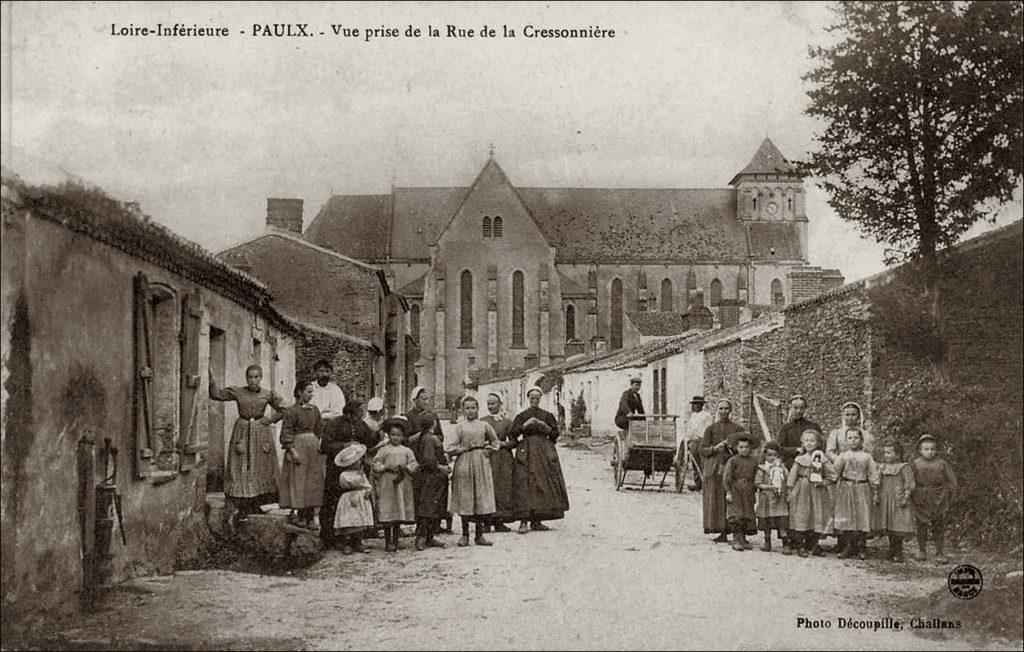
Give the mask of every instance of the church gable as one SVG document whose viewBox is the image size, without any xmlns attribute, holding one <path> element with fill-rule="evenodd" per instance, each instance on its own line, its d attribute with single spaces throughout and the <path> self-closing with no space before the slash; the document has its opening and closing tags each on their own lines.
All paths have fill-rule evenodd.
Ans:
<svg viewBox="0 0 1024 652">
<path fill-rule="evenodd" d="M 475 245 L 485 248 L 495 247 L 548 247 L 549 243 L 515 188 L 498 164 L 491 157 L 465 195 L 462 202 L 438 236 L 437 243 L 439 247 Z"/>
</svg>

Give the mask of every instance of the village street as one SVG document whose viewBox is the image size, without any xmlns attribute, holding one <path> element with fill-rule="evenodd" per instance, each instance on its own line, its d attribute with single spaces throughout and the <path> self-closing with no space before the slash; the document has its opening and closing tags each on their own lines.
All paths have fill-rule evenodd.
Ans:
<svg viewBox="0 0 1024 652">
<path fill-rule="evenodd" d="M 541 534 L 492 534 L 493 547 L 455 548 L 455 537 L 447 536 L 448 548 L 415 554 L 408 538 L 397 555 L 384 555 L 381 540 L 372 541 L 372 554 L 345 556 L 333 550 L 314 566 L 289 576 L 265 576 L 216 570 L 184 572 L 171 577 L 138 580 L 112 593 L 105 607 L 65 633 L 71 647 L 267 649 L 537 649 L 541 648 L 650 649 L 705 648 L 738 649 L 800 648 L 899 649 L 965 649 L 985 644 L 966 631 L 960 639 L 923 638 L 909 631 L 837 630 L 839 617 L 876 621 L 892 615 L 908 628 L 911 614 L 893 611 L 888 600 L 897 596 L 919 597 L 945 585 L 945 569 L 879 574 L 882 561 L 843 563 L 831 557 L 804 559 L 754 551 L 738 553 L 700 533 L 700 494 L 613 490 L 606 454 L 558 446 L 572 502 L 567 518 Z M 832 629 L 796 629 L 797 616 L 832 620 Z"/>
</svg>

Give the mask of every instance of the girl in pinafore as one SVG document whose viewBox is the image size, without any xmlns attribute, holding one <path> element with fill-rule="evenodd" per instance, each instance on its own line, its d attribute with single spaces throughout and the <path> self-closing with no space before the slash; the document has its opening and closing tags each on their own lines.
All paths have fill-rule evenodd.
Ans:
<svg viewBox="0 0 1024 652">
<path fill-rule="evenodd" d="M 316 529 L 313 512 L 323 504 L 325 469 L 319 449 L 321 419 L 319 409 L 312 404 L 313 388 L 311 381 L 299 381 L 294 388 L 295 404 L 285 409 L 280 434 L 280 441 L 284 451 L 279 504 L 281 508 L 297 510 L 299 515 L 291 514 L 289 520 L 292 524 L 309 529 Z"/>
<path fill-rule="evenodd" d="M 929 532 L 932 536 L 936 549 L 936 561 L 943 563 L 949 561 L 944 552 L 944 532 L 946 517 L 950 502 L 957 489 L 958 484 L 956 476 L 948 462 L 937 456 L 938 448 L 936 439 L 930 435 L 923 435 L 918 442 L 919 456 L 912 463 L 915 479 L 915 487 L 912 497 L 916 522 L 919 551 L 917 560 L 926 560 L 926 549 Z"/>
<path fill-rule="evenodd" d="M 764 445 L 764 462 L 758 466 L 755 478 L 755 486 L 757 490 L 757 500 L 755 511 L 758 528 L 764 532 L 764 542 L 760 550 L 771 553 L 772 547 L 772 531 L 776 530 L 783 545 L 783 555 L 791 555 L 792 551 L 788 544 L 788 518 L 789 512 L 787 500 L 786 470 L 781 458 L 781 447 L 776 441 L 770 441 Z"/>
<path fill-rule="evenodd" d="M 209 398 L 218 401 L 235 401 L 239 413 L 233 427 L 225 466 L 224 489 L 225 495 L 236 509 L 233 519 L 236 523 L 245 521 L 250 513 L 258 511 L 260 505 L 276 502 L 278 498 L 278 468 L 277 451 L 270 426 L 282 419 L 282 400 L 275 392 L 261 387 L 262 371 L 259 365 L 251 365 L 245 371 L 247 385 L 243 386 L 218 388 L 211 372 L 209 379 Z M 273 410 L 271 416 L 265 415 L 268 404 Z"/>
<path fill-rule="evenodd" d="M 384 527 L 385 539 L 385 551 L 393 552 L 400 548 L 398 540 L 400 524 L 414 524 L 416 520 L 412 477 L 418 468 L 414 452 L 403 444 L 410 431 L 409 421 L 403 417 L 391 417 L 384 422 L 382 429 L 388 435 L 388 442 L 379 448 L 374 458 L 372 467 L 375 474 L 374 488 L 378 503 L 378 522 Z"/>
<path fill-rule="evenodd" d="M 366 450 L 365 444 L 351 443 L 334 457 L 333 463 L 340 468 L 339 481 L 340 494 L 337 505 L 333 524 L 334 532 L 342 541 L 342 554 L 348 555 L 355 551 L 364 553 L 369 552 L 362 543 L 362 536 L 374 528 L 374 519 L 370 493 L 371 485 L 365 474 L 362 463 Z"/>
<path fill-rule="evenodd" d="M 847 547 L 838 553 L 838 558 L 846 558 L 856 555 L 862 560 L 866 559 L 865 541 L 872 528 L 872 507 L 877 497 L 879 479 L 877 467 L 871 455 L 863 450 L 863 434 L 859 428 L 851 427 L 844 432 L 847 449 L 836 457 L 834 468 L 837 479 L 834 495 L 834 528 L 844 534 L 843 539 Z"/>
<path fill-rule="evenodd" d="M 801 557 L 806 557 L 810 554 L 822 557 L 825 553 L 818 545 L 819 536 L 831 534 L 833 527 L 833 505 L 827 484 L 835 481 L 835 472 L 823 451 L 819 450 L 820 434 L 814 430 L 805 430 L 801 436 L 801 446 L 805 452 L 795 458 L 787 479 L 790 533 Z"/>
<path fill-rule="evenodd" d="M 462 410 L 466 420 L 457 424 L 453 444 L 448 451 L 449 455 L 455 458 L 451 489 L 451 512 L 459 514 L 462 525 L 462 535 L 457 545 L 464 547 L 469 545 L 469 524 L 472 520 L 476 524 L 475 543 L 484 547 L 493 544 L 483 536 L 483 529 L 495 512 L 495 503 L 493 477 L 488 455 L 499 447 L 497 436 L 489 424 L 478 419 L 479 405 L 476 398 L 467 395 L 462 401 Z"/>
<path fill-rule="evenodd" d="M 873 530 L 878 533 L 888 535 L 889 545 L 888 559 L 895 562 L 904 562 L 903 549 L 903 540 L 915 534 L 915 524 L 911 496 L 915 487 L 914 473 L 910 465 L 902 461 L 903 450 L 901 445 L 894 441 L 884 441 L 881 447 L 882 461 L 879 465 L 880 487 L 873 518 Z"/>
</svg>

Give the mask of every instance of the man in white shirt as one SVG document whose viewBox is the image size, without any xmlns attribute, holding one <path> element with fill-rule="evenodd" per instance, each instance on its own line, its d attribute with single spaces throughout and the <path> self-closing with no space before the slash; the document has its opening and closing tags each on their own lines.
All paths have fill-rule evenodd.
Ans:
<svg viewBox="0 0 1024 652">
<path fill-rule="evenodd" d="M 694 451 L 702 440 L 705 432 L 714 422 L 714 418 L 712 414 L 703 410 L 705 402 L 702 396 L 693 396 L 691 403 L 691 411 L 683 437 L 680 442 L 675 463 L 681 474 L 680 484 L 685 483 L 687 473 L 692 469 L 694 476 L 694 482 L 688 487 L 693 491 L 700 491 L 702 482 Z M 689 449 L 691 456 L 691 464 L 686 464 L 686 453 Z"/>
<path fill-rule="evenodd" d="M 322 359 L 315 364 L 314 371 L 316 375 L 316 380 L 313 384 L 313 393 L 312 404 L 318 408 L 322 419 L 331 419 L 340 417 L 345 404 L 345 397 L 340 387 L 331 380 L 333 373 L 332 365 L 328 360 Z"/>
</svg>

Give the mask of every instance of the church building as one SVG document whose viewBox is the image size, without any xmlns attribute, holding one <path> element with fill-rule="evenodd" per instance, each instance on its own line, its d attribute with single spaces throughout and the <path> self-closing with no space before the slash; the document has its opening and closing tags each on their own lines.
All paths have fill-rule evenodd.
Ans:
<svg viewBox="0 0 1024 652">
<path fill-rule="evenodd" d="M 422 352 L 416 366 L 416 381 L 434 392 L 439 405 L 460 395 L 471 369 L 544 365 L 572 354 L 637 345 L 635 331 L 624 327 L 626 313 L 648 311 L 686 312 L 691 306 L 766 305 L 777 308 L 843 284 L 839 272 L 809 266 L 804 184 L 796 169 L 766 137 L 747 166 L 737 172 L 724 189 L 670 189 L 516 187 L 492 155 L 469 187 L 396 187 L 382 195 L 333 195 L 302 234 L 311 243 L 382 268 L 390 282 L 410 302 L 408 331 Z"/>
</svg>

